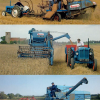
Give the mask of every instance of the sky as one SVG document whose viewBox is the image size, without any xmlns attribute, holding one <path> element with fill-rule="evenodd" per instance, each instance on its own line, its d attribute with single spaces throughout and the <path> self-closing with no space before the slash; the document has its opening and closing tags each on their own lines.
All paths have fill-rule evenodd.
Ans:
<svg viewBox="0 0 100 100">
<path fill-rule="evenodd" d="M 86 77 L 88 80 L 88 84 L 84 84 L 78 87 L 76 90 L 83 91 L 88 91 L 92 94 L 97 94 L 99 93 L 100 95 L 100 75 L 0 75 L 0 91 L 4 91 L 6 94 L 11 93 L 15 93 L 13 94 L 20 93 L 22 95 L 38 95 L 38 96 L 46 94 L 46 88 L 49 86 L 51 86 L 51 83 L 54 82 L 56 86 L 57 85 L 61 85 L 72 86 L 76 85 L 76 83 L 78 83 L 82 78 Z"/>
<path fill-rule="evenodd" d="M 29 39 L 29 36 L 28 31 L 32 29 L 33 28 L 37 29 L 35 30 L 51 31 L 51 33 L 53 36 L 54 37 L 60 36 L 61 35 L 65 33 L 68 33 L 70 36 L 72 41 L 74 42 L 79 38 L 84 42 L 88 40 L 88 38 L 91 40 L 100 40 L 100 25 L 0 25 L 0 37 L 5 35 L 5 32 L 11 32 L 11 37 L 16 37 L 25 38 Z M 68 39 L 64 37 L 65 38 L 62 38 L 58 40 L 55 40 L 61 42 L 66 42 L 70 41 Z M 61 33 L 58 32 L 65 32 L 61 34 Z"/>
</svg>

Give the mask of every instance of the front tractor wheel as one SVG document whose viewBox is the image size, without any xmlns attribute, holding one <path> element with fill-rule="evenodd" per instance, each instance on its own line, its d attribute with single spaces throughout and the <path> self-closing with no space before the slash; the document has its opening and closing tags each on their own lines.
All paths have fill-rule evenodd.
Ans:
<svg viewBox="0 0 100 100">
<path fill-rule="evenodd" d="M 11 13 L 12 17 L 16 18 L 17 17 L 21 17 L 21 11 L 19 7 L 20 6 L 14 6 L 14 8 L 13 8 Z"/>
<path fill-rule="evenodd" d="M 55 20 L 60 22 L 61 20 L 61 15 L 58 13 L 56 13 L 54 17 L 54 21 Z"/>
<path fill-rule="evenodd" d="M 2 16 L 6 16 L 6 11 L 2 11 Z"/>
<path fill-rule="evenodd" d="M 97 69 L 97 61 L 98 60 L 94 59 L 93 68 L 94 71 L 98 70 Z"/>
<path fill-rule="evenodd" d="M 65 62 L 67 62 L 67 53 L 65 57 Z"/>
<path fill-rule="evenodd" d="M 74 58 L 71 58 L 71 69 L 74 69 Z"/>
</svg>

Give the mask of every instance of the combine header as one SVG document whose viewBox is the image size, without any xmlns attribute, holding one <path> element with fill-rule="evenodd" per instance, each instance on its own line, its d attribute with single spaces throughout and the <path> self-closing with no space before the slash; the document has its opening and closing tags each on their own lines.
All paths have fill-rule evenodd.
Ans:
<svg viewBox="0 0 100 100">
<path fill-rule="evenodd" d="M 75 91 L 75 89 L 79 87 L 81 85 L 83 84 L 81 83 L 88 84 L 88 80 L 85 78 L 82 79 L 82 80 L 78 82 L 75 86 L 61 86 L 57 85 L 56 88 L 57 86 L 57 90 L 55 92 L 55 97 L 52 97 L 51 94 L 52 94 L 50 89 L 47 88 L 47 91 L 45 100 L 91 100 L 91 97 L 90 92 L 84 91 Z"/>
<path fill-rule="evenodd" d="M 49 64 L 52 65 L 53 65 L 54 52 L 53 43 L 52 42 L 58 39 L 65 37 L 69 39 L 70 39 L 70 35 L 69 37 L 68 33 L 65 34 L 55 38 L 51 39 L 50 38 L 50 34 L 49 36 L 50 32 L 48 32 L 38 31 L 33 28 L 29 31 L 30 36 L 29 43 L 30 46 L 19 46 L 19 49 L 17 53 L 18 55 L 18 57 L 23 57 L 38 58 L 48 58 L 49 60 Z M 46 38 L 46 42 L 45 40 Z"/>
</svg>

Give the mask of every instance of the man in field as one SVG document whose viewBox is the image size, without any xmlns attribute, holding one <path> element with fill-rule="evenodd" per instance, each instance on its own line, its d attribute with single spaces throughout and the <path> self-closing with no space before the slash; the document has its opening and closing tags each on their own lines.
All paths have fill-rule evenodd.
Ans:
<svg viewBox="0 0 100 100">
<path fill-rule="evenodd" d="M 52 97 L 56 97 L 55 93 L 57 90 L 57 86 L 53 83 L 55 82 L 50 83 L 52 84 L 52 86 L 47 88 L 51 90 L 51 95 Z"/>
<path fill-rule="evenodd" d="M 21 0 L 19 0 L 15 5 L 21 6 L 24 7 L 24 6 L 21 2 Z"/>
<path fill-rule="evenodd" d="M 77 49 L 80 47 L 84 47 L 84 43 L 79 39 L 77 39 Z"/>
<path fill-rule="evenodd" d="M 53 37 L 50 33 L 49 31 L 48 34 L 45 39 L 46 45 L 50 39 L 51 47 L 52 45 L 52 41 Z"/>
</svg>

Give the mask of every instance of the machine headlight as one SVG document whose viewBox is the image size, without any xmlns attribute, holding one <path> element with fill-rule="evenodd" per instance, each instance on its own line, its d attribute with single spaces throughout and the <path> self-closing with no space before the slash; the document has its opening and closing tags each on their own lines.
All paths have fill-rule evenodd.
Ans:
<svg viewBox="0 0 100 100">
<path fill-rule="evenodd" d="M 76 55 L 78 55 L 78 52 L 76 52 Z"/>
<path fill-rule="evenodd" d="M 92 55 L 91 51 L 89 54 L 90 55 Z"/>
</svg>

